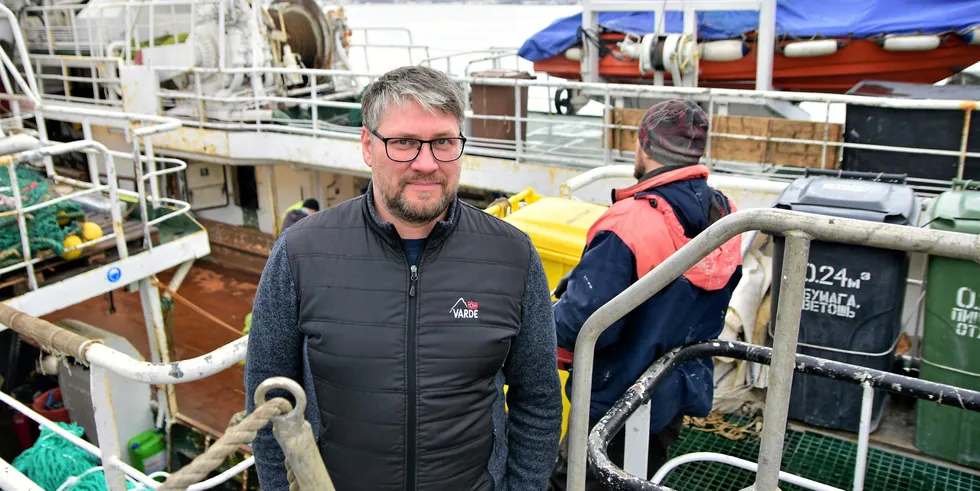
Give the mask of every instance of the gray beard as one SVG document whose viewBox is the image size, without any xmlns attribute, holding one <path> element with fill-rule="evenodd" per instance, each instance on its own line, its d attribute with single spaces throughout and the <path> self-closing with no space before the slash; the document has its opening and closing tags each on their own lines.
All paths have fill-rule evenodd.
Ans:
<svg viewBox="0 0 980 491">
<path fill-rule="evenodd" d="M 383 196 L 384 203 L 389 212 L 395 217 L 403 222 L 415 225 L 420 225 L 428 223 L 438 218 L 441 214 L 447 210 L 450 202 L 449 196 L 441 195 L 438 206 L 434 207 L 429 211 L 412 207 L 407 201 L 403 199 L 403 194 L 396 197 Z"/>
</svg>

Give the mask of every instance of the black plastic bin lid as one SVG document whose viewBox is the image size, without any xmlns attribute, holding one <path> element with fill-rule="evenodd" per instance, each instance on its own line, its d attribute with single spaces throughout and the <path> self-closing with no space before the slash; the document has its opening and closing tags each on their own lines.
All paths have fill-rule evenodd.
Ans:
<svg viewBox="0 0 980 491">
<path fill-rule="evenodd" d="M 783 191 L 777 201 L 776 208 L 825 215 L 879 222 L 907 225 L 917 223 L 920 210 L 920 201 L 911 188 L 900 184 L 867 180 L 843 179 L 828 177 L 807 177 L 795 180 Z"/>
</svg>

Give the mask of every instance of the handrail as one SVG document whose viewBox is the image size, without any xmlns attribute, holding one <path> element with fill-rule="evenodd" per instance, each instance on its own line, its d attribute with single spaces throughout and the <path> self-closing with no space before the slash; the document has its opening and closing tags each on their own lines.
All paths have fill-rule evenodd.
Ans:
<svg viewBox="0 0 980 491">
<path fill-rule="evenodd" d="M 853 104 L 873 107 L 911 109 L 937 109 L 975 111 L 980 105 L 980 100 L 932 99 L 906 99 L 895 97 L 876 97 L 856 95 L 799 92 L 757 91 L 745 89 L 699 88 L 610 83 L 590 83 L 560 80 L 500 79 L 450 75 L 453 80 L 460 83 L 476 83 L 484 85 L 510 87 L 557 87 L 575 89 L 608 90 L 617 95 L 632 96 L 642 93 L 683 96 L 692 98 L 723 97 L 733 97 L 760 100 L 778 100 L 792 102 L 811 102 Z M 380 77 L 383 73 L 339 70 L 271 67 L 258 67 L 259 73 L 290 74 L 314 74 L 318 76 L 341 76 L 375 78 Z M 223 69 L 186 66 L 154 66 L 154 70 L 206 74 L 221 73 L 226 74 L 251 73 L 253 69 L 232 67 Z"/>
<path fill-rule="evenodd" d="M 559 185 L 559 197 L 570 198 L 574 192 L 590 184 L 607 179 L 625 179 L 634 178 L 634 166 L 617 164 L 598 167 L 588 170 L 569 179 Z M 777 194 L 787 187 L 785 183 L 755 179 L 749 179 L 737 176 L 713 173 L 708 176 L 708 184 L 712 187 L 719 187 L 726 185 L 748 192 L 755 192 Z"/>
<path fill-rule="evenodd" d="M 607 485 L 617 489 L 631 489 L 649 491 L 673 491 L 658 483 L 667 472 L 659 471 L 651 481 L 628 474 L 609 460 L 606 448 L 611 438 L 621 430 L 632 413 L 649 399 L 660 383 L 678 366 L 692 359 L 718 357 L 732 358 L 770 366 L 774 355 L 772 348 L 735 341 L 708 340 L 675 348 L 656 360 L 614 404 L 589 433 L 588 446 L 591 468 Z M 856 385 L 868 384 L 872 388 L 895 394 L 971 411 L 980 411 L 980 392 L 812 356 L 796 354 L 793 366 L 796 372 L 824 377 Z M 782 425 L 778 420 L 771 424 Z"/>
<path fill-rule="evenodd" d="M 124 353 L 64 329 L 46 320 L 32 317 L 0 302 L 0 324 L 17 332 L 36 340 L 46 351 L 67 354 L 86 364 L 101 367 L 130 380 L 159 385 L 191 382 L 213 375 L 244 359 L 247 348 L 248 336 L 245 335 L 211 352 L 194 358 L 166 363 L 155 363 L 139 361 Z"/>
<path fill-rule="evenodd" d="M 785 210 L 761 208 L 742 210 L 722 218 L 692 240 L 639 280 L 594 312 L 587 320 L 577 335 L 574 352 L 575 356 L 568 430 L 568 490 L 584 490 L 587 458 L 586 446 L 592 377 L 596 343 L 600 335 L 612 324 L 653 296 L 711 252 L 738 235 L 750 231 L 787 232 L 787 248 L 784 275 L 799 279 L 798 291 L 789 292 L 796 282 L 787 282 L 777 310 L 778 327 L 774 344 L 777 350 L 771 373 L 770 392 L 766 407 L 766 420 L 773 422 L 764 428 L 760 478 L 772 471 L 773 464 L 777 473 L 785 421 L 799 321 L 803 274 L 795 275 L 805 268 L 809 240 L 820 240 L 932 254 L 980 262 L 980 236 L 812 214 Z M 785 389 L 785 398 L 775 402 L 773 394 Z M 762 458 L 774 460 L 762 463 Z"/>
<path fill-rule="evenodd" d="M 18 52 L 22 59 L 25 72 L 30 90 L 29 92 L 34 95 L 36 100 L 40 93 L 37 86 L 32 67 L 29 62 L 29 57 L 17 17 L 8 7 L 0 3 L 0 13 L 8 18 L 14 38 L 14 44 Z M 19 78 L 19 71 L 11 69 L 15 76 Z M 13 66 L 12 61 L 9 65 Z M 4 62 L 10 61 L 5 59 Z M 6 58 L 6 54 L 4 54 L 4 58 Z"/>
<path fill-rule="evenodd" d="M 116 203 L 118 199 L 117 183 L 113 158 L 108 148 L 98 142 L 90 140 L 81 140 L 73 142 L 45 146 L 1 157 L 8 166 L 15 203 L 14 209 L 7 213 L 17 214 L 19 231 L 21 237 L 24 261 L 14 266 L 19 267 L 26 267 L 28 272 L 28 284 L 32 290 L 37 288 L 33 265 L 38 259 L 32 259 L 28 242 L 28 237 L 24 213 L 52 205 L 80 195 L 108 189 L 110 203 Z M 91 147 L 102 154 L 108 176 L 108 184 L 104 186 L 93 183 L 92 188 L 56 198 L 28 207 L 23 207 L 15 172 L 15 168 L 18 163 L 39 160 L 45 157 L 81 150 Z M 128 251 L 123 230 L 121 213 L 117 206 L 110 209 L 113 231 L 111 237 L 115 238 L 117 253 L 121 259 L 128 257 Z M 92 244 L 82 244 L 71 249 L 72 250 Z M 102 237 L 99 241 L 108 240 L 108 237 Z"/>
</svg>

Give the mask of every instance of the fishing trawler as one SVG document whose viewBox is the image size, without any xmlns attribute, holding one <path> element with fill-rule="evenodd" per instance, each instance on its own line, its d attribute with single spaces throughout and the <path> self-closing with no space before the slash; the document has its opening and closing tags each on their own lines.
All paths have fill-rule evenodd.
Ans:
<svg viewBox="0 0 980 491">
<path fill-rule="evenodd" d="M 469 97 L 460 195 L 529 232 L 541 254 L 553 285 L 578 260 L 589 224 L 607 204 L 608 190 L 630 182 L 636 123 L 651 102 L 677 96 L 697 100 L 712 116 L 705 163 L 712 168 L 711 182 L 747 211 L 670 260 L 679 265 L 711 250 L 710 240 L 744 233 L 746 273 L 730 308 L 721 340 L 668 355 L 593 429 L 583 425 L 581 390 L 565 406 L 576 480 L 589 459 L 610 479 L 625 480 L 604 458 L 604 444 L 585 441 L 590 432 L 604 438 L 625 427 L 642 436 L 645 399 L 672 361 L 688 356 L 714 356 L 716 368 L 715 413 L 705 421 L 692 421 L 664 469 L 648 469 L 630 452 L 624 469 L 632 489 L 763 489 L 782 479 L 784 489 L 980 489 L 969 423 L 980 401 L 970 378 L 979 357 L 962 352 L 940 358 L 955 342 L 928 345 L 929 291 L 952 291 L 955 339 L 976 337 L 970 286 L 928 276 L 933 255 L 976 261 L 976 239 L 967 233 L 979 149 L 972 118 L 979 96 L 969 87 L 930 86 L 980 60 L 975 34 L 980 11 L 915 16 L 886 25 L 899 37 L 918 30 L 927 40 L 886 37 L 888 49 L 863 39 L 843 47 L 837 35 L 855 26 L 794 25 L 788 36 L 810 37 L 815 29 L 834 42 L 800 46 L 776 37 L 794 11 L 773 1 L 715 2 L 685 1 L 610 4 L 585 1 L 580 19 L 584 41 L 539 60 L 528 49 L 557 31 L 567 45 L 568 30 L 545 31 L 517 51 L 496 48 L 411 61 L 449 70 Z M 372 29 L 348 26 L 343 10 L 301 0 L 261 4 L 238 0 L 115 1 L 53 4 L 5 3 L 2 59 L 3 151 L 11 175 L 3 182 L 6 251 L 0 277 L 8 308 L 50 321 L 38 330 L 79 336 L 68 353 L 7 324 L 0 355 L 10 353 L 0 399 L 16 413 L 17 455 L 0 460 L 0 488 L 44 489 L 18 458 L 38 443 L 38 424 L 62 437 L 80 454 L 91 454 L 89 478 L 103 474 L 111 489 L 124 489 L 124 481 L 151 487 L 186 468 L 230 428 L 244 407 L 241 370 L 253 286 L 290 204 L 312 196 L 328 207 L 361 193 L 369 175 L 359 150 L 359 95 L 374 74 L 352 72 L 352 59 L 373 45 L 353 41 Z M 896 261 L 854 266 L 800 260 L 799 242 L 779 237 L 786 230 L 803 230 L 811 239 L 911 251 Z M 873 303 L 890 312 L 865 344 L 819 339 L 814 315 L 828 315 L 855 333 L 857 311 Z M 247 444 L 193 488 L 247 489 L 258 486 Z M 625 17 L 604 17 L 600 11 L 639 12 L 669 13 L 660 29 L 614 27 Z M 845 122 L 812 121 L 803 104 L 846 107 Z M 729 61 L 711 59 L 726 43 L 752 30 L 758 33 Z M 576 377 L 588 377 L 588 342 L 575 349 Z M 879 276 L 893 277 L 887 297 L 867 298 Z M 778 330 L 776 310 L 795 310 L 803 320 Z M 850 391 L 814 381 L 822 375 L 857 383 Z M 815 55 L 794 75 L 791 60 L 797 50 Z M 619 43 L 611 53 L 592 42 L 589 32 Z M 533 93 L 550 101 L 542 112 L 528 110 Z M 703 18 L 729 37 L 722 39 L 691 20 Z M 65 434 L 56 423 L 76 422 L 82 436 Z M 535 65 L 531 70 L 507 70 L 519 56 Z M 941 232 L 923 216 L 954 224 Z M 717 26 L 736 8 L 738 23 Z M 82 481 L 81 470 L 54 486 Z M 795 367 L 805 387 L 786 379 Z M 880 68 L 902 54 L 898 70 Z M 602 108 L 598 117 L 584 114 L 589 104 Z M 937 420 L 952 428 L 937 434 Z M 861 213 L 881 219 L 856 221 Z"/>
</svg>

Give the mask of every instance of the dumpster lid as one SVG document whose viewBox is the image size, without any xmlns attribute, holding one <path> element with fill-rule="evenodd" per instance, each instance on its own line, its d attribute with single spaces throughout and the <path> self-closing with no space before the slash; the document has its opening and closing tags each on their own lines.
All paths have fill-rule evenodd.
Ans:
<svg viewBox="0 0 980 491">
<path fill-rule="evenodd" d="M 509 214 L 504 220 L 509 222 L 529 235 L 536 249 L 574 256 L 580 255 L 585 245 L 588 230 L 608 208 L 587 202 L 561 198 L 545 197 Z"/>
<path fill-rule="evenodd" d="M 493 78 L 516 79 L 533 79 L 537 78 L 524 71 L 515 70 L 509 69 L 491 69 L 489 70 L 479 71 L 471 73 L 469 77 L 478 78 Z"/>
<path fill-rule="evenodd" d="M 924 218 L 924 224 L 930 224 L 938 220 L 945 221 L 949 224 L 948 228 L 952 230 L 969 233 L 980 233 L 980 182 L 961 181 L 953 180 L 954 187 L 937 196 L 929 207 Z"/>
<path fill-rule="evenodd" d="M 821 177 L 798 178 L 784 190 L 777 202 L 777 207 L 798 211 L 893 223 L 913 223 L 918 214 L 919 202 L 912 189 L 907 186 L 875 181 Z"/>
<path fill-rule="evenodd" d="M 980 99 L 980 87 L 965 85 L 950 85 L 938 86 L 930 84 L 922 84 L 902 82 L 893 82 L 870 80 L 866 80 L 859 83 L 847 92 L 848 95 L 856 95 L 878 97 L 921 99 L 968 100 L 975 100 Z"/>
</svg>

